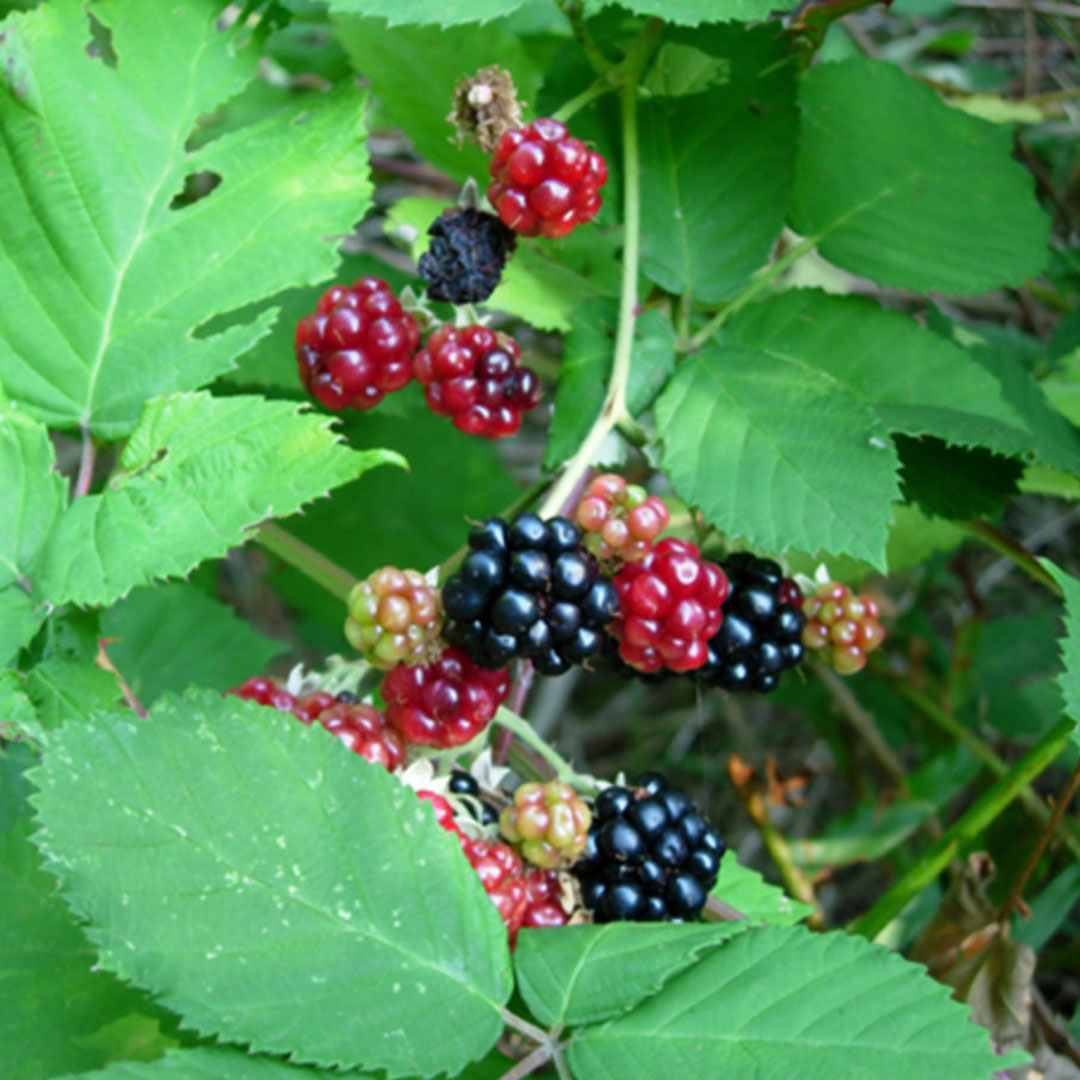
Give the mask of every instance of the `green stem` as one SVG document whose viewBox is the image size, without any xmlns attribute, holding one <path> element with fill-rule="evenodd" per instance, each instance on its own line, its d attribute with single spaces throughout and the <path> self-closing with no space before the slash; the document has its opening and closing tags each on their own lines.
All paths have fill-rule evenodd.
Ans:
<svg viewBox="0 0 1080 1080">
<path fill-rule="evenodd" d="M 960 854 L 965 844 L 976 839 L 1062 751 L 1072 740 L 1075 724 L 1067 718 L 1063 718 L 998 780 L 874 905 L 869 911 L 848 926 L 848 931 L 873 939 Z"/>
<path fill-rule="evenodd" d="M 619 316 L 610 382 L 604 405 L 578 450 L 566 464 L 560 477 L 552 487 L 540 510 L 541 517 L 560 512 L 606 438 L 615 426 L 627 417 L 626 391 L 630 370 L 637 304 L 638 267 L 640 240 L 640 181 L 637 122 L 637 83 L 651 53 L 655 38 L 651 23 L 637 40 L 625 58 L 620 93 L 622 111 L 624 194 L 624 239 Z"/>
<path fill-rule="evenodd" d="M 690 352 L 701 348 L 726 322 L 729 318 L 767 289 L 783 273 L 796 261 L 815 248 L 820 241 L 821 236 L 812 236 L 804 239 L 792 247 L 779 259 L 755 278 L 729 303 L 720 311 L 715 314 L 704 327 L 688 341 L 684 350 Z"/>
<path fill-rule="evenodd" d="M 538 735 L 528 722 L 504 707 L 500 707 L 494 718 L 494 722 L 509 731 L 551 766 L 555 772 L 556 779 L 563 781 L 578 789 L 591 793 L 595 791 L 595 785 L 592 778 L 580 774 Z"/>
<path fill-rule="evenodd" d="M 1039 562 L 1037 558 L 1017 541 L 1008 536 L 989 523 L 981 520 L 975 520 L 960 526 L 966 533 L 1012 561 L 1034 580 L 1046 587 L 1059 600 L 1063 599 L 1063 592 L 1058 584 Z"/>
<path fill-rule="evenodd" d="M 358 579 L 314 549 L 272 521 L 260 527 L 254 539 L 261 547 L 290 565 L 312 581 L 340 600 L 347 600 L 350 591 L 357 583 Z"/>
<path fill-rule="evenodd" d="M 912 685 L 907 679 L 876 666 L 874 672 L 887 681 L 895 693 L 942 730 L 965 745 L 973 757 L 1000 779 L 1008 774 L 1009 766 L 988 744 L 925 693 Z M 1018 793 L 1021 804 L 1031 817 L 1044 826 L 1051 820 L 1051 810 L 1033 788 L 1027 786 Z M 1058 837 L 1076 857 L 1080 859 L 1080 831 L 1070 819 L 1059 822 Z"/>
<path fill-rule="evenodd" d="M 568 21 L 575 37 L 594 71 L 602 78 L 608 75 L 614 66 L 602 53 L 592 37 L 586 23 L 582 0 L 556 0 L 558 6 Z"/>
<path fill-rule="evenodd" d="M 564 123 L 593 101 L 614 90 L 612 83 L 607 78 L 599 78 L 586 89 L 568 101 L 552 114 L 552 118 Z"/>
</svg>

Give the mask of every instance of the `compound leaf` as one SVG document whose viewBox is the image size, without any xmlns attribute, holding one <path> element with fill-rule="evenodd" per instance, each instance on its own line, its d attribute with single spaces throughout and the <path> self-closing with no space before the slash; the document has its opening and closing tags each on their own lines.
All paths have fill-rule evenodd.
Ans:
<svg viewBox="0 0 1080 1080">
<path fill-rule="evenodd" d="M 657 991 L 668 980 L 692 964 L 702 953 L 724 942 L 744 927 L 739 923 L 641 925 L 632 923 L 612 923 L 604 925 L 570 926 L 555 934 L 526 929 L 519 935 L 514 958 L 517 986 L 536 1019 L 545 1025 L 594 1023 L 626 1011 Z"/>
<path fill-rule="evenodd" d="M 1061 653 L 1064 669 L 1058 677 L 1057 683 L 1063 697 L 1065 711 L 1076 723 L 1073 733 L 1074 742 L 1080 747 L 1080 582 L 1046 559 L 1042 563 L 1062 588 L 1065 602 L 1065 635 L 1061 640 Z"/>
<path fill-rule="evenodd" d="M 104 493 L 77 498 L 54 529 L 42 557 L 43 589 L 54 602 L 71 601 L 82 604 L 105 604 L 156 578 L 185 574 L 201 561 L 243 541 L 247 530 L 269 516 L 288 516 L 302 504 L 382 463 L 403 463 L 391 450 L 352 451 L 340 443 L 324 417 L 299 412 L 297 404 L 243 396 L 219 399 L 201 391 L 149 401 L 140 423 L 120 456 L 119 469 Z"/>
<path fill-rule="evenodd" d="M 321 1070 L 289 1064 L 267 1057 L 254 1057 L 243 1051 L 220 1047 L 198 1047 L 175 1050 L 152 1062 L 125 1061 L 112 1063 L 104 1070 L 73 1077 L 68 1080 L 315 1080 L 333 1075 Z M 352 1072 L 349 1080 L 364 1080 L 363 1074 Z"/>
<path fill-rule="evenodd" d="M 0 120 L 5 132 L 0 168 L 5 204 L 0 223 L 0 291 L 7 299 L 0 317 L 0 374 L 8 390 L 52 426 L 84 426 L 109 439 L 130 433 L 146 398 L 163 392 L 196 388 L 228 368 L 271 324 L 274 312 L 208 337 L 192 333 L 212 316 L 274 294 L 289 285 L 328 278 L 337 263 L 336 246 L 320 239 L 347 231 L 367 207 L 371 190 L 359 121 L 363 98 L 353 90 L 304 96 L 271 118 L 188 151 L 184 147 L 199 118 L 241 90 L 256 74 L 259 50 L 245 43 L 243 24 L 219 31 L 220 4 L 203 0 L 171 6 L 103 0 L 90 15 L 104 43 L 88 50 L 87 6 L 80 0 L 58 0 L 9 19 L 0 52 L 7 83 L 0 98 Z M 219 181 L 209 194 L 193 202 L 182 197 L 186 179 L 195 175 Z"/>
<path fill-rule="evenodd" d="M 567 1053 L 574 1075 L 582 1080 L 617 1076 L 624 1080 L 670 1075 L 703 1080 L 729 1075 L 751 1080 L 798 1076 L 829 1077 L 833 1080 L 862 1080 L 871 1074 L 879 1080 L 984 1080 L 994 1071 L 1020 1061 L 995 1057 L 987 1032 L 969 1022 L 965 1008 L 949 1000 L 949 989 L 931 980 L 924 969 L 863 940 L 840 933 L 814 935 L 800 927 L 771 927 L 748 930 L 710 953 L 629 1014 L 578 1033 Z"/>
<path fill-rule="evenodd" d="M 182 697 L 165 696 L 143 722 L 122 711 L 100 713 L 93 726 L 69 724 L 58 732 L 32 780 L 40 790 L 34 800 L 43 826 L 40 841 L 61 879 L 67 901 L 87 922 L 104 967 L 150 990 L 200 1032 L 319 1065 L 385 1069 L 391 1077 L 455 1073 L 491 1048 L 503 1027 L 499 1010 L 511 990 L 505 929 L 455 840 L 440 829 L 428 807 L 381 767 L 368 763 L 317 727 L 310 729 L 272 710 L 207 690 L 190 690 Z"/>
<path fill-rule="evenodd" d="M 821 253 L 839 266 L 889 287 L 975 294 L 1006 285 L 1018 286 L 1043 269 L 1048 257 L 1048 218 L 1036 202 L 1031 174 L 1012 157 L 1012 131 L 946 106 L 931 89 L 889 63 L 856 58 L 813 66 L 801 81 L 802 120 L 791 225 L 804 236 L 818 236 Z"/>
</svg>

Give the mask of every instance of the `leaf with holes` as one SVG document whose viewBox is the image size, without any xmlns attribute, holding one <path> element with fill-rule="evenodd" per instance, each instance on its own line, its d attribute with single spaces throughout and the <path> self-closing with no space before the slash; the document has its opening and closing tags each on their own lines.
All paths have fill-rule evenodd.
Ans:
<svg viewBox="0 0 1080 1080">
<path fill-rule="evenodd" d="M 801 234 L 818 237 L 820 253 L 841 267 L 889 287 L 975 294 L 1006 285 L 1018 286 L 1042 270 L 1047 261 L 1049 220 L 1036 201 L 1031 175 L 1012 156 L 1012 131 L 947 107 L 933 91 L 892 64 L 855 58 L 813 66 L 802 79 L 800 103 L 803 117 L 797 160 L 797 176 L 791 223 Z"/>
<path fill-rule="evenodd" d="M 185 574 L 204 559 L 218 555 L 244 540 L 246 531 L 270 516 L 287 516 L 308 501 L 382 463 L 404 464 L 392 451 L 374 450 L 358 452 L 341 445 L 325 418 L 301 412 L 295 403 L 240 396 L 217 400 L 203 391 L 152 400 L 120 457 L 118 470 L 104 493 L 77 498 L 53 530 L 41 560 L 42 588 L 55 603 L 105 604 L 156 578 Z"/>
<path fill-rule="evenodd" d="M 704 953 L 720 945 L 745 927 L 742 923 L 669 924 L 647 925 L 617 922 L 604 925 L 569 926 L 554 934 L 547 930 L 522 930 L 518 939 L 514 959 L 518 988 L 536 1019 L 544 1025 L 594 1023 L 624 1012 L 661 989 L 665 982 L 694 963 Z"/>
<path fill-rule="evenodd" d="M 117 438 L 131 432 L 145 399 L 161 392 L 198 388 L 225 370 L 272 324 L 274 312 L 207 337 L 195 333 L 210 318 L 280 291 L 289 285 L 326 279 L 337 264 L 335 245 L 323 239 L 348 231 L 369 205 L 370 188 L 360 120 L 364 99 L 352 89 L 304 96 L 266 120 L 185 151 L 199 118 L 239 92 L 257 74 L 258 48 L 246 44 L 244 26 L 218 30 L 219 3 L 197 0 L 178 5 L 97 3 L 91 14 L 98 47 L 88 51 L 87 5 L 79 0 L 56 0 L 8 20 L 0 54 L 8 85 L 0 100 L 0 124 L 6 132 L 0 170 L 5 209 L 0 221 L 0 375 L 8 391 L 53 427 L 86 426 L 100 437 Z M 196 202 L 184 200 L 185 179 L 196 176 L 216 187 Z"/>
<path fill-rule="evenodd" d="M 49 533 L 63 509 L 67 493 L 65 480 L 53 470 L 54 454 L 47 430 L 14 405 L 0 398 L 0 509 L 0 665 L 5 664 L 33 635 L 44 616 L 43 599 L 38 574 L 40 552 Z"/>
<path fill-rule="evenodd" d="M 93 726 L 68 725 L 57 734 L 32 780 L 40 790 L 33 800 L 44 828 L 40 838 L 74 910 L 88 921 L 104 967 L 150 990 L 197 1031 L 319 1065 L 385 1069 L 392 1077 L 456 1072 L 491 1048 L 503 1027 L 499 1011 L 511 988 L 505 927 L 456 843 L 400 780 L 348 750 L 319 727 L 308 728 L 275 710 L 201 689 L 164 698 L 142 723 L 125 712 L 100 713 Z"/>
<path fill-rule="evenodd" d="M 642 271 L 652 280 L 674 295 L 689 292 L 699 302 L 728 300 L 765 261 L 783 225 L 793 183 L 797 120 L 795 63 L 787 36 L 772 23 L 754 29 L 715 27 L 675 35 L 675 42 L 685 42 L 723 63 L 723 83 L 691 97 L 658 97 L 644 105 L 641 114 Z"/>
<path fill-rule="evenodd" d="M 680 498 L 700 508 L 715 527 L 771 552 L 791 549 L 848 554 L 883 569 L 892 502 L 898 497 L 897 456 L 884 427 L 869 405 L 831 376 L 796 359 L 761 349 L 732 344 L 708 348 L 683 362 L 656 403 L 658 426 L 663 435 L 662 462 Z"/>
<path fill-rule="evenodd" d="M 576 1033 L 566 1053 L 575 1077 L 586 1080 L 617 1076 L 622 1080 L 650 1080 L 657 1075 L 676 1075 L 685 1080 L 713 1080 L 721 1076 L 738 1076 L 742 1080 L 774 1080 L 783 1076 L 828 1077 L 832 1080 L 936 1080 L 985 1080 L 993 1071 L 1023 1062 L 1023 1054 L 1000 1058 L 992 1051 L 988 1033 L 969 1022 L 967 1009 L 949 1000 L 949 989 L 933 981 L 922 968 L 865 941 L 842 933 L 812 934 L 799 927 L 766 927 L 747 931 L 705 957 L 628 1015 Z"/>
</svg>

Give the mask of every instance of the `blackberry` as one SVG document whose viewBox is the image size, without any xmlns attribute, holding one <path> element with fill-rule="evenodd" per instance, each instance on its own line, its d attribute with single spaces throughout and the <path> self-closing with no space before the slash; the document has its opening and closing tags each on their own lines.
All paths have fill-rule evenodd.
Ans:
<svg viewBox="0 0 1080 1080">
<path fill-rule="evenodd" d="M 721 563 L 730 583 L 730 592 L 723 605 L 723 619 L 720 629 L 709 641 L 707 662 L 694 674 L 700 682 L 734 691 L 770 692 L 775 689 L 783 671 L 798 664 L 805 653 L 802 638 L 806 618 L 801 609 L 801 595 L 796 599 L 797 587 L 786 578 L 777 562 L 747 553 L 736 553 Z"/>
<path fill-rule="evenodd" d="M 600 574 L 591 555 L 581 545 L 580 533 L 568 519 L 559 517 L 546 521 L 528 512 L 509 523 L 494 517 L 473 528 L 468 541 L 470 549 L 459 572 L 446 581 L 442 594 L 444 609 L 449 621 L 445 636 L 481 667 L 496 669 L 516 658 L 530 658 L 541 675 L 558 675 L 593 656 L 604 642 L 604 628 L 618 612 L 618 595 L 612 582 Z"/>
<path fill-rule="evenodd" d="M 637 778 L 633 788 L 614 786 L 605 789 L 596 800 L 592 825 L 584 851 L 570 872 L 581 882 L 584 905 L 591 910 L 595 923 L 619 921 L 685 921 L 697 918 L 717 877 L 725 845 L 718 831 L 708 824 L 686 793 L 670 785 L 660 773 L 647 773 Z"/>
<path fill-rule="evenodd" d="M 454 794 L 470 796 L 476 803 L 467 802 L 466 806 L 470 814 L 483 825 L 492 825 L 498 821 L 498 813 L 494 806 L 481 797 L 481 790 L 478 782 L 472 774 L 460 769 L 454 769 L 449 780 L 449 790 Z"/>
<path fill-rule="evenodd" d="M 516 247 L 516 234 L 496 216 L 471 208 L 450 207 L 427 230 L 432 239 L 429 249 L 419 260 L 419 274 L 428 285 L 427 297 L 432 300 L 462 304 L 484 302 L 498 285 L 506 260 Z"/>
<path fill-rule="evenodd" d="M 813 594 L 805 599 L 802 610 L 807 619 L 802 638 L 804 645 L 819 652 L 820 658 L 843 675 L 853 674 L 865 666 L 867 654 L 880 646 L 886 633 L 879 620 L 879 608 L 875 599 L 867 595 L 855 595 L 848 586 L 838 582 L 827 582 L 819 585 Z"/>
</svg>

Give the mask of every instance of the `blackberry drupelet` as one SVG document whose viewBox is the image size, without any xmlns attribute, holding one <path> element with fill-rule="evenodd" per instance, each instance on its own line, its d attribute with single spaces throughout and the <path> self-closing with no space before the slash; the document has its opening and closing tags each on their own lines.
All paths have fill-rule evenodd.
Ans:
<svg viewBox="0 0 1080 1080">
<path fill-rule="evenodd" d="M 802 636 L 806 618 L 801 609 L 801 595 L 776 562 L 746 553 L 737 553 L 723 561 L 722 566 L 730 582 L 730 592 L 723 605 L 723 621 L 717 634 L 710 639 L 708 661 L 694 675 L 700 682 L 734 691 L 770 692 L 776 688 L 781 674 L 801 661 L 804 651 Z"/>
<path fill-rule="evenodd" d="M 584 905 L 592 911 L 594 922 L 633 921 L 683 921 L 695 919 L 704 907 L 709 891 L 716 882 L 725 845 L 718 831 L 710 826 L 686 793 L 670 785 L 662 774 L 651 772 L 638 777 L 633 787 L 611 786 L 596 798 L 593 823 L 585 849 L 570 872 L 581 882 Z"/>
<path fill-rule="evenodd" d="M 427 284 L 427 297 L 432 300 L 461 304 L 484 302 L 498 285 L 506 260 L 516 247 L 516 234 L 496 216 L 471 208 L 452 207 L 444 211 L 427 230 L 432 244 L 419 260 L 419 274 Z"/>
<path fill-rule="evenodd" d="M 593 656 L 603 644 L 604 628 L 618 612 L 618 595 L 612 582 L 600 574 L 591 555 L 581 546 L 580 533 L 570 521 L 560 516 L 547 521 L 527 512 L 510 523 L 494 517 L 474 527 L 469 535 L 469 551 L 459 572 L 446 581 L 442 594 L 445 613 L 450 621 L 444 634 L 482 668 L 499 668 L 516 658 L 530 658 L 541 675 L 558 675 Z"/>
</svg>

